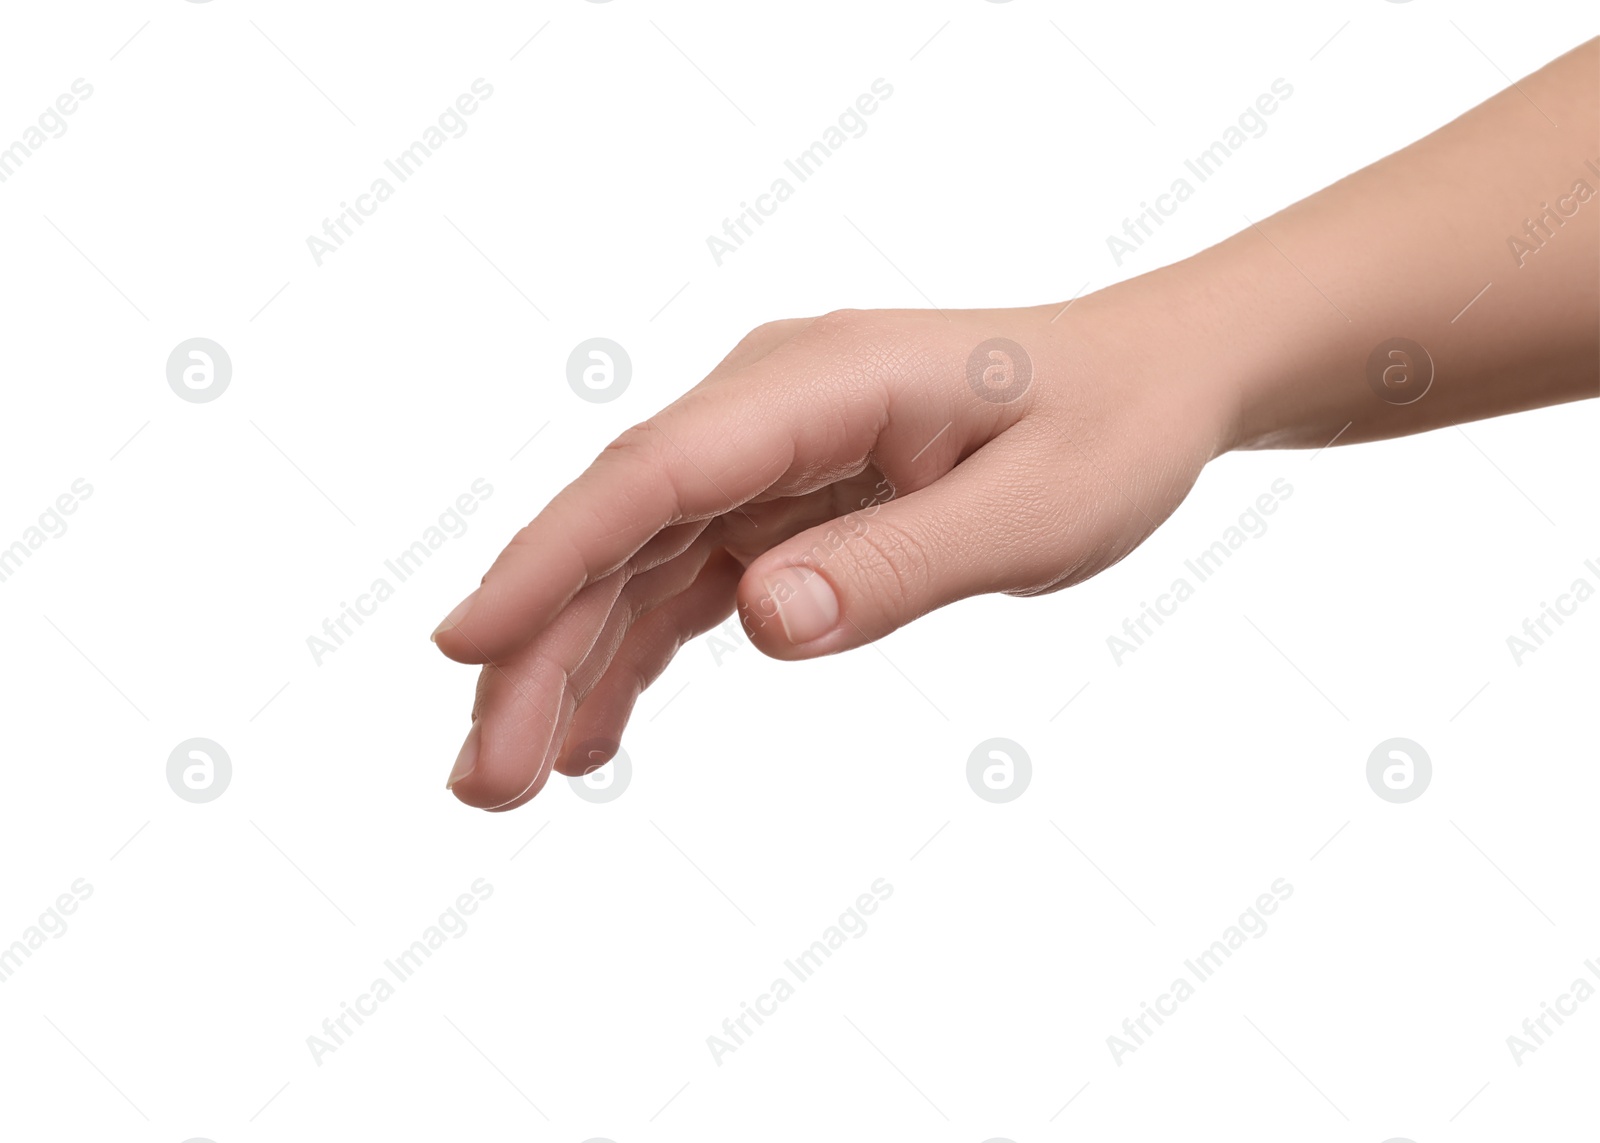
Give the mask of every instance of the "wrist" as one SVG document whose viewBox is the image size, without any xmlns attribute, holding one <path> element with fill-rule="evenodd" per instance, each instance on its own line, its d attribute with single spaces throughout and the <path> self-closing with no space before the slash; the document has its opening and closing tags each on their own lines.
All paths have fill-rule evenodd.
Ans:
<svg viewBox="0 0 1600 1143">
<path fill-rule="evenodd" d="M 1143 406 L 1145 418 L 1181 424 L 1186 435 L 1196 438 L 1208 461 L 1236 448 L 1250 448 L 1264 414 L 1261 387 L 1254 382 L 1263 369 L 1256 359 L 1265 355 L 1260 345 L 1252 346 L 1238 321 L 1238 310 L 1250 305 L 1199 256 L 1102 289 L 1077 301 L 1070 309 L 1075 335 L 1084 341 L 1097 364 L 1094 373 L 1128 389 L 1130 398 Z"/>
<path fill-rule="evenodd" d="M 1264 235 L 1251 228 L 1187 259 L 1108 288 L 1117 308 L 1130 314 L 1140 337 L 1152 344 L 1168 389 L 1182 387 L 1203 403 L 1189 412 L 1216 435 L 1215 456 L 1229 451 L 1287 447 L 1320 447 L 1342 429 L 1371 412 L 1370 405 L 1392 410 L 1374 398 L 1358 371 L 1339 378 L 1329 364 L 1345 361 L 1359 336 L 1351 318 L 1306 280 Z"/>
</svg>

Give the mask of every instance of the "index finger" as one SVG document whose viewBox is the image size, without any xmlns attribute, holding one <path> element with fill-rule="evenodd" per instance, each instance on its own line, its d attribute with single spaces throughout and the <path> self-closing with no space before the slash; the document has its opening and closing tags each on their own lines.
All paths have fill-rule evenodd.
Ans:
<svg viewBox="0 0 1600 1143">
<path fill-rule="evenodd" d="M 764 493 L 795 494 L 823 486 L 866 463 L 884 418 L 880 389 L 810 354 L 773 354 L 736 373 L 696 389 L 648 421 L 626 431 L 514 537 L 489 570 L 480 587 L 459 604 L 433 634 L 445 655 L 468 664 L 494 661 L 514 652 L 540 631 L 586 585 L 623 567 L 666 527 L 723 514 Z"/>
</svg>

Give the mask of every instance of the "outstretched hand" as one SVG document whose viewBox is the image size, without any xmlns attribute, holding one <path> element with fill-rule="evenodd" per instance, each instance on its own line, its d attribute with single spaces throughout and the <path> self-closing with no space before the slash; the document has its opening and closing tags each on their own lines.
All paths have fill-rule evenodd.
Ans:
<svg viewBox="0 0 1600 1143">
<path fill-rule="evenodd" d="M 1011 310 L 842 312 L 758 327 L 694 390 L 618 439 L 514 537 L 481 584 L 434 632 L 445 655 L 483 666 L 470 730 L 448 784 L 470 806 L 507 810 L 535 796 L 552 771 L 580 775 L 612 758 L 634 703 L 685 641 L 721 623 L 735 607 L 754 646 L 777 659 L 806 659 L 861 646 L 944 604 L 987 591 L 1034 595 L 1084 580 L 1125 556 L 1178 506 L 1206 462 L 1229 448 L 1342 446 L 1595 395 L 1600 364 L 1600 210 L 1590 205 L 1593 142 L 1600 127 L 1600 40 L 1589 41 L 1422 140 L 1185 260 L 1062 305 Z M 1554 188 L 1572 188 L 1523 224 L 1528 243 L 1503 236 Z"/>
<path fill-rule="evenodd" d="M 723 622 L 735 608 L 753 645 L 778 660 L 807 659 L 870 643 L 938 607 L 980 593 L 1038 594 L 1082 581 L 1128 554 L 1177 506 L 1206 462 L 1228 446 L 1233 405 L 1213 379 L 1160 358 L 1160 340 L 1091 296 L 1068 306 L 986 311 L 847 311 L 765 325 L 750 333 L 698 386 L 649 420 L 626 431 L 513 538 L 474 592 L 441 623 L 433 638 L 452 660 L 483 665 L 469 732 L 449 782 L 460 800 L 485 809 L 511 809 L 537 794 L 551 773 L 584 774 L 613 757 L 634 704 L 685 642 Z"/>
</svg>

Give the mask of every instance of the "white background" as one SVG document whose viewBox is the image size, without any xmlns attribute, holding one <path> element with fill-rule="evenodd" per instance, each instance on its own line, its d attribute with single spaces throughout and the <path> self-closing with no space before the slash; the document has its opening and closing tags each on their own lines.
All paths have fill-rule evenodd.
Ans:
<svg viewBox="0 0 1600 1143">
<path fill-rule="evenodd" d="M 1505 641 L 1600 556 L 1591 497 L 1596 408 L 1572 405 L 1373 446 L 1224 457 L 1141 551 L 1089 584 L 1043 600 L 972 600 L 844 657 L 797 665 L 766 661 L 737 635 L 690 645 L 640 705 L 626 741 L 635 778 L 616 802 L 590 805 L 559 779 L 526 809 L 492 816 L 462 808 L 441 788 L 467 723 L 474 672 L 440 657 L 426 637 L 514 531 L 611 438 L 691 385 L 752 325 L 847 306 L 998 306 L 1059 300 L 1184 256 L 1428 132 L 1595 32 L 1579 4 L 1379 3 L 1081 6 L 1062 3 L 317 5 L 216 2 L 8 6 L 0 136 L 8 144 L 80 76 L 94 93 L 0 190 L 6 322 L 0 547 L 82 477 L 94 493 L 1 588 L 9 767 L 0 834 L 0 945 L 18 939 L 76 878 L 94 893 L 0 988 L 0 1077 L 7 1137 L 49 1140 L 617 1139 L 1127 1139 L 1474 1140 L 1591 1138 L 1600 998 L 1517 1066 L 1505 1041 L 1600 956 L 1592 721 L 1600 603 L 1591 602 L 1519 667 Z M 1295 94 L 1144 249 L 1117 268 L 1104 241 L 1281 76 Z M 1142 650 L 1116 666 L 1105 641 L 1280 476 L 1293 498 Z M 744 248 L 717 267 L 704 241 L 881 76 L 894 95 Z M 319 268 L 304 241 L 481 76 L 495 88 L 468 125 Z M 1270 924 L 1120 1067 L 1105 1042 L 1279 877 L 1295 888 Z M 869 925 L 719 1067 L 705 1043 L 879 877 L 894 888 Z M 471 523 L 319 666 L 305 643 L 479 477 L 494 489 Z M 320 1065 L 306 1043 L 479 877 L 494 888 L 470 924 Z M 635 364 L 632 386 L 610 405 L 579 401 L 563 375 L 568 351 L 592 335 L 622 342 Z M 1366 786 L 1367 753 L 1394 735 L 1423 744 L 1435 774 L 1421 799 L 1391 806 Z M 214 403 L 180 401 L 164 378 L 171 348 L 198 335 L 227 347 L 233 381 Z M 971 748 L 998 735 L 1027 749 L 1033 784 L 1005 806 L 979 800 L 964 778 Z M 167 787 L 168 752 L 200 735 L 227 749 L 234 777 L 217 801 L 190 805 Z"/>
</svg>

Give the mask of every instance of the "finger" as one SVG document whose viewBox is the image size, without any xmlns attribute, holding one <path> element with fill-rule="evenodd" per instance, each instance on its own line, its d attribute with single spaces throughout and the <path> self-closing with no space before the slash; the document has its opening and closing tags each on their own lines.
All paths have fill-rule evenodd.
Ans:
<svg viewBox="0 0 1600 1143">
<path fill-rule="evenodd" d="M 482 765 L 491 772 L 457 789 L 470 804 L 489 809 L 510 809 L 535 795 L 547 779 L 555 747 L 565 738 L 567 721 L 612 660 L 636 618 L 683 592 L 694 582 L 714 548 L 713 537 L 704 537 L 672 561 L 628 579 L 619 594 L 614 589 L 624 577 L 620 572 L 583 592 L 553 628 L 535 640 L 528 650 L 503 664 L 488 664 L 482 669 L 473 713 L 474 727 L 462 755 L 474 752 L 465 765 L 468 773 Z M 484 764 L 481 744 L 502 741 L 508 744 Z M 464 778 L 459 761 L 452 782 Z"/>
<path fill-rule="evenodd" d="M 663 673 L 679 649 L 688 641 L 719 625 L 733 612 L 736 587 L 744 567 L 725 553 L 718 553 L 709 560 L 690 588 L 651 612 L 634 625 L 609 668 L 578 707 L 568 729 L 566 742 L 556 756 L 555 770 L 570 777 L 586 774 L 615 756 L 626 724 L 640 695 Z"/>
<path fill-rule="evenodd" d="M 774 349 L 815 322 L 815 317 L 788 319 L 769 322 L 755 328 L 738 342 L 735 346 L 707 376 L 707 382 L 748 366 L 764 357 Z"/>
<path fill-rule="evenodd" d="M 879 487 L 882 480 L 874 475 L 862 481 L 845 481 L 805 497 L 792 497 L 753 508 L 750 526 L 725 516 L 710 524 L 684 525 L 668 529 L 656 537 L 630 562 L 629 569 L 644 562 L 646 554 L 657 549 L 663 540 L 692 526 L 698 533 L 688 548 L 644 572 L 628 572 L 628 579 L 582 663 L 567 675 L 569 692 L 580 705 L 606 670 L 637 620 L 691 587 L 708 560 L 717 550 L 731 556 L 741 569 L 761 551 L 823 521 L 835 517 L 852 505 L 872 502 L 864 493 Z M 747 556 L 739 553 L 740 537 L 761 537 Z M 480 674 L 480 683 L 493 680 L 499 669 L 489 664 Z M 513 670 L 509 681 L 514 685 L 518 678 Z"/>
<path fill-rule="evenodd" d="M 707 527 L 706 521 L 667 529 L 643 548 L 624 572 L 616 573 L 625 583 L 610 612 L 593 620 L 599 633 L 582 664 L 568 676 L 579 681 L 578 694 L 584 693 L 586 670 L 597 676 L 617 647 L 633 617 L 673 596 L 691 582 L 715 544 L 710 538 L 701 539 Z M 471 718 L 477 720 L 486 694 L 502 673 L 507 675 L 506 686 L 535 686 L 533 678 L 519 682 L 515 673 L 488 662 L 480 671 Z M 524 656 L 519 660 L 521 670 L 538 663 L 536 658 Z"/>
<path fill-rule="evenodd" d="M 709 520 L 700 520 L 665 528 L 640 548 L 625 565 L 631 576 L 647 571 L 676 558 L 688 549 L 703 535 L 710 524 Z"/>
<path fill-rule="evenodd" d="M 569 676 L 588 656 L 624 585 L 624 575 L 618 572 L 585 588 L 553 624 L 512 659 L 490 666 L 481 682 L 475 717 L 446 785 L 464 803 L 488 810 L 538 790 L 548 776 L 551 753 L 564 739 L 566 726 L 577 700 L 570 692 Z"/>
<path fill-rule="evenodd" d="M 725 514 L 715 522 L 720 544 L 747 566 L 762 553 L 807 529 L 893 497 L 894 488 L 873 466 L 858 475 L 841 480 L 806 495 L 781 497 L 749 503 L 737 512 Z"/>
<path fill-rule="evenodd" d="M 863 493 L 879 488 L 883 480 L 875 475 L 864 481 L 845 481 L 804 497 L 792 497 L 753 507 L 748 519 L 723 516 L 706 528 L 685 551 L 647 571 L 632 573 L 584 662 L 569 675 L 570 688 L 580 703 L 606 670 L 639 618 L 691 587 L 715 551 L 731 557 L 741 570 L 759 553 L 823 521 L 834 518 L 856 504 L 866 505 L 873 500 Z M 630 562 L 630 569 L 664 538 L 677 529 L 667 529 Z M 484 675 L 489 675 L 493 668 L 485 667 Z"/>
<path fill-rule="evenodd" d="M 884 345 L 867 330 L 830 315 L 747 367 L 697 388 L 649 421 L 626 432 L 515 537 L 488 572 L 481 586 L 449 615 L 434 637 L 447 656 L 469 663 L 502 657 L 538 632 L 583 585 L 617 569 L 664 527 L 728 512 L 761 495 L 794 495 L 812 491 L 863 469 L 888 419 L 890 379 L 910 377 L 927 366 L 929 335 L 902 332 L 894 345 Z M 933 426 L 924 439 L 978 401 L 960 378 L 959 365 L 953 382 L 945 372 L 912 403 L 908 416 Z"/>
<path fill-rule="evenodd" d="M 590 651 L 580 666 L 570 674 L 571 690 L 580 703 L 604 673 L 623 644 L 630 630 L 641 618 L 691 587 L 719 544 L 720 536 L 709 531 L 684 553 L 652 570 L 633 576 L 617 599 Z"/>
<path fill-rule="evenodd" d="M 1052 576 L 1054 544 L 1048 538 L 1064 528 L 1045 491 L 1028 485 L 1017 473 L 1037 469 L 1018 458 L 1019 442 L 1003 436 L 964 461 L 950 475 L 918 491 L 810 529 L 754 559 L 742 578 L 738 595 L 741 620 L 753 643 L 766 654 L 782 659 L 806 659 L 866 644 L 941 606 L 983 592 L 1015 589 Z"/>
<path fill-rule="evenodd" d="M 454 611 L 434 637 L 443 652 L 462 662 L 498 660 L 540 630 L 581 587 L 622 565 L 663 528 L 684 521 L 704 519 L 732 509 L 781 480 L 797 455 L 852 454 L 863 459 L 871 444 L 871 432 L 857 432 L 855 441 L 811 441 L 817 430 L 766 416 L 760 408 L 758 387 L 729 390 L 668 409 L 652 421 L 627 432 L 513 538 L 477 590 Z M 842 415 L 861 425 L 858 410 Z M 875 429 L 876 417 L 864 422 Z"/>
<path fill-rule="evenodd" d="M 706 384 L 758 361 L 787 339 L 814 322 L 815 317 L 771 322 L 758 327 L 741 340 L 707 376 Z M 668 527 L 643 545 L 642 550 L 636 552 L 629 564 L 636 570 L 652 567 L 677 555 L 704 529 L 705 521 L 699 520 L 676 527 Z M 481 644 L 474 645 L 469 631 L 447 639 L 442 647 L 451 657 L 467 662 L 490 661 L 479 656 L 485 654 Z M 433 633 L 432 637 L 437 643 L 439 636 L 453 627 L 479 592 L 475 591 L 453 610 Z M 503 652 L 508 649 L 506 640 L 496 640 L 491 634 L 485 640 Z"/>
</svg>

